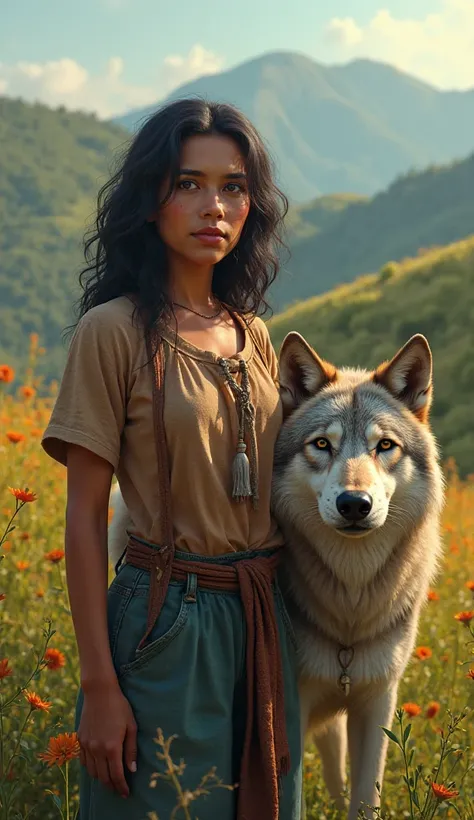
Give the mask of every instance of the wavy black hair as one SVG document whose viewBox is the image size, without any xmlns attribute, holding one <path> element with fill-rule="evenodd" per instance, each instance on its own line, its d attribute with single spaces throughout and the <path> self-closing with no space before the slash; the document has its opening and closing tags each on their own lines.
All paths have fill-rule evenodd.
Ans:
<svg viewBox="0 0 474 820">
<path fill-rule="evenodd" d="M 288 210 L 288 200 L 275 183 L 273 162 L 258 132 L 245 115 L 233 105 L 191 98 L 175 101 L 165 105 L 147 119 L 127 147 L 112 177 L 99 191 L 97 199 L 97 215 L 93 226 L 84 236 L 84 254 L 87 266 L 80 271 L 79 282 L 84 292 L 76 304 L 77 321 L 91 308 L 126 294 L 131 295 L 143 318 L 146 333 L 151 333 L 167 313 L 172 314 L 172 306 L 167 291 L 167 263 L 166 248 L 154 222 L 146 221 L 157 210 L 157 193 L 169 177 L 170 185 L 161 205 L 168 201 L 175 187 L 180 166 L 180 154 L 183 141 L 194 135 L 219 134 L 232 138 L 238 146 L 245 162 L 250 198 L 250 211 L 236 247 L 214 267 L 212 289 L 216 297 L 242 315 L 264 313 L 270 308 L 264 296 L 279 271 L 278 248 L 286 246 L 282 238 L 284 218 Z"/>
</svg>

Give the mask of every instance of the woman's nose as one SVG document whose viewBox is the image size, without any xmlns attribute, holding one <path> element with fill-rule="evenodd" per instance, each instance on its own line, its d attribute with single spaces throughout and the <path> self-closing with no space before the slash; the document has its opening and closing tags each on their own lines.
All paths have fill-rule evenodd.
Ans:
<svg viewBox="0 0 474 820">
<path fill-rule="evenodd" d="M 218 192 L 214 193 L 209 193 L 205 198 L 205 202 L 203 203 L 202 210 L 203 214 L 209 214 L 214 216 L 219 215 L 223 213 L 223 206 Z"/>
</svg>

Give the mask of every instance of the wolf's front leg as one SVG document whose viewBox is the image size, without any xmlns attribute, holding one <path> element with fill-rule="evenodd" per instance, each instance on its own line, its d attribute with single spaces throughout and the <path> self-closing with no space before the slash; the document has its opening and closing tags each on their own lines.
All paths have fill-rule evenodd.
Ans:
<svg viewBox="0 0 474 820">
<path fill-rule="evenodd" d="M 382 786 L 388 743 L 388 739 L 381 727 L 391 728 L 395 709 L 398 686 L 398 682 L 366 702 L 359 704 L 349 713 L 348 724 L 348 733 L 351 771 L 351 799 L 348 820 L 356 820 L 359 808 L 363 802 L 366 818 L 373 818 L 373 812 L 364 805 L 379 806 L 380 802 L 375 783 L 379 782 Z"/>
</svg>

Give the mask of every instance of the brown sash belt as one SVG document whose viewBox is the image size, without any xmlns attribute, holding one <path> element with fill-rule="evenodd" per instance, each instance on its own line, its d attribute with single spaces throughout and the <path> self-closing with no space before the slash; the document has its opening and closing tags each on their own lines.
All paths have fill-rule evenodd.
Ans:
<svg viewBox="0 0 474 820">
<path fill-rule="evenodd" d="M 136 567 L 150 572 L 150 587 L 147 626 L 140 647 L 144 645 L 161 611 L 170 580 L 185 581 L 189 572 L 197 575 L 198 583 L 201 588 L 240 592 L 247 628 L 246 661 L 247 691 L 247 717 L 239 786 L 237 820 L 278 820 L 279 804 L 279 778 L 289 772 L 290 762 L 285 720 L 282 666 L 272 584 L 281 555 L 279 551 L 249 559 L 242 559 L 234 564 L 219 564 L 175 558 L 173 546 L 152 548 L 130 537 L 127 545 L 126 562 Z"/>
</svg>

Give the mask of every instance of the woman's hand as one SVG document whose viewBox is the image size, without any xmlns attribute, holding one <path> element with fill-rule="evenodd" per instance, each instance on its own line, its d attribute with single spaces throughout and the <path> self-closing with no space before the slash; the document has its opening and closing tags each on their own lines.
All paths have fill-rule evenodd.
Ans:
<svg viewBox="0 0 474 820">
<path fill-rule="evenodd" d="M 81 748 L 81 762 L 87 769 L 90 776 L 98 779 L 104 785 L 115 790 L 123 797 L 129 797 L 129 788 L 125 778 L 124 763 L 131 772 L 136 772 L 137 745 L 136 741 L 137 727 L 130 704 L 123 694 L 119 686 L 117 684 L 84 693 L 84 701 L 78 733 L 78 738 Z"/>
</svg>

